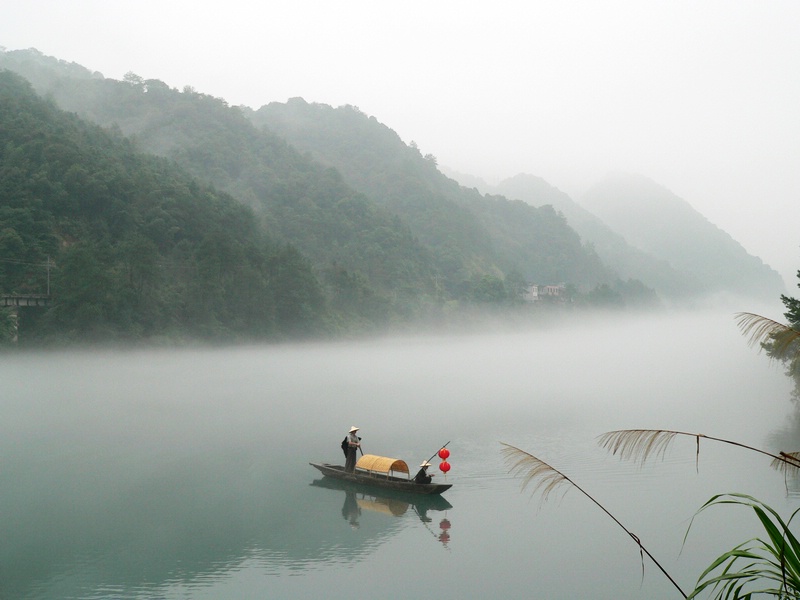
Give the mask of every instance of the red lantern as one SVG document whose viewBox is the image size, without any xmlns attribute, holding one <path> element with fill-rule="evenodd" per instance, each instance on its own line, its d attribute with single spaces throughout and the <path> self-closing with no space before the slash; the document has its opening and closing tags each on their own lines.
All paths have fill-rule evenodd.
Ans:
<svg viewBox="0 0 800 600">
<path fill-rule="evenodd" d="M 439 466 L 439 468 L 443 473 L 447 473 L 449 471 L 451 467 L 449 463 L 445 461 L 442 461 Z"/>
<path fill-rule="evenodd" d="M 440 521 L 440 527 L 443 531 L 451 528 L 451 524 L 448 519 L 445 518 Z"/>
<path fill-rule="evenodd" d="M 438 455 L 442 460 L 446 460 L 450 455 L 450 451 L 445 448 L 443 448 L 439 450 Z"/>
</svg>

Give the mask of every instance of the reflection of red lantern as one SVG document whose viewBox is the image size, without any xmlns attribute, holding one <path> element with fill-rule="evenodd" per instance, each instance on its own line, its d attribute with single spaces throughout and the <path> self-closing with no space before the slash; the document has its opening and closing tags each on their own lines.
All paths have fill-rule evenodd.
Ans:
<svg viewBox="0 0 800 600">
<path fill-rule="evenodd" d="M 447 473 L 449 471 L 451 467 L 449 463 L 445 461 L 442 461 L 439 466 L 439 468 L 443 473 Z"/>
<path fill-rule="evenodd" d="M 439 450 L 438 455 L 442 460 L 446 460 L 450 455 L 450 451 L 445 448 L 443 448 Z"/>
</svg>

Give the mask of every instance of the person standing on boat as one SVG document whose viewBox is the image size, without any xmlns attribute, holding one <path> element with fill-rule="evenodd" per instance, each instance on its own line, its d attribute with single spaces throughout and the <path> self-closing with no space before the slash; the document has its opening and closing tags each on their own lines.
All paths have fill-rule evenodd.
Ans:
<svg viewBox="0 0 800 600">
<path fill-rule="evenodd" d="M 355 529 L 359 528 L 360 525 L 358 520 L 361 513 L 361 510 L 359 506 L 355 492 L 347 490 L 345 500 L 342 509 L 342 515 L 350 524 L 351 528 Z"/>
<path fill-rule="evenodd" d="M 431 463 L 425 461 L 420 465 L 420 469 L 414 478 L 414 483 L 426 484 L 431 483 L 433 474 L 427 474 L 427 468 L 431 466 Z"/>
<path fill-rule="evenodd" d="M 355 469 L 357 452 L 360 447 L 360 437 L 357 437 L 358 427 L 352 426 L 349 431 L 347 436 L 348 444 L 348 448 L 345 466 L 345 472 L 352 473 Z"/>
</svg>

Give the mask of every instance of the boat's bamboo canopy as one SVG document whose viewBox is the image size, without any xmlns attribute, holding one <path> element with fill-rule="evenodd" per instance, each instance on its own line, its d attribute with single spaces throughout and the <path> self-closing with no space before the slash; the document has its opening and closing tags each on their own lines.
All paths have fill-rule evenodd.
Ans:
<svg viewBox="0 0 800 600">
<path fill-rule="evenodd" d="M 409 474 L 408 466 L 403 460 L 368 454 L 365 454 L 357 461 L 356 468 L 382 473 L 399 472 Z"/>
<path fill-rule="evenodd" d="M 378 512 L 385 514 L 390 514 L 393 516 L 402 516 L 409 509 L 409 503 L 397 500 L 372 500 L 364 498 L 357 498 L 357 504 L 360 508 Z"/>
</svg>

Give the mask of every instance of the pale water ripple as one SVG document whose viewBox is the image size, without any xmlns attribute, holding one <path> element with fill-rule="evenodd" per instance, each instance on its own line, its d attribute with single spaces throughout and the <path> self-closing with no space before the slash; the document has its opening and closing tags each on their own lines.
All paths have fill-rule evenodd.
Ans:
<svg viewBox="0 0 800 600">
<path fill-rule="evenodd" d="M 638 548 L 593 504 L 573 488 L 544 504 L 511 475 L 501 453 L 501 441 L 520 447 L 561 470 L 630 528 L 687 588 L 713 557 L 755 533 L 751 516 L 714 510 L 697 519 L 684 547 L 683 539 L 693 514 L 712 494 L 735 491 L 755 494 L 785 514 L 796 509 L 800 483 L 771 469 L 767 457 L 704 441 L 696 465 L 694 440 L 675 440 L 665 456 L 642 465 L 613 457 L 597 445 L 597 436 L 609 430 L 644 427 L 707 433 L 771 450 L 800 450 L 800 430 L 783 373 L 746 345 L 729 316 L 704 314 L 490 334 L 203 350 L 5 355 L 0 364 L 0 597 L 25 600 L 324 598 L 369 586 L 370 598 L 530 598 L 648 599 L 674 597 L 674 591 L 650 564 L 642 581 Z M 449 440 L 451 472 L 435 476 L 454 484 L 442 509 L 313 485 L 319 476 L 308 461 L 342 462 L 339 441 L 352 424 L 360 425 L 365 451 L 420 462 Z"/>
</svg>

